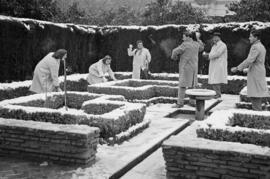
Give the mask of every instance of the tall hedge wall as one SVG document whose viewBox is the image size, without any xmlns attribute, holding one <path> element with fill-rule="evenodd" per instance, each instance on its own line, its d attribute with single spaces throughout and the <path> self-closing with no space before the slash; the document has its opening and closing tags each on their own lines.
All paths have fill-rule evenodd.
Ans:
<svg viewBox="0 0 270 179">
<path fill-rule="evenodd" d="M 162 72 L 178 72 L 178 67 L 177 62 L 170 60 L 171 50 L 181 43 L 182 33 L 186 28 L 200 31 L 202 35 L 202 39 L 206 44 L 206 51 L 210 51 L 211 45 L 210 34 L 214 31 L 221 32 L 223 41 L 227 44 L 229 52 L 229 68 L 238 64 L 247 56 L 250 45 L 248 39 L 249 33 L 252 28 L 257 28 L 262 29 L 262 41 L 268 50 L 266 62 L 268 64 L 270 57 L 270 23 L 253 22 L 243 23 L 212 24 L 190 25 L 142 26 L 110 26 L 100 27 L 83 25 L 65 24 L 57 24 L 49 22 L 3 16 L 0 16 L 0 69 L 1 73 L 0 78 L 0 82 L 16 80 L 20 80 L 31 79 L 33 70 L 38 61 L 50 51 L 54 51 L 59 48 L 64 48 L 68 50 L 68 56 L 67 63 L 71 68 L 73 73 L 86 73 L 90 65 L 106 54 L 110 54 L 113 58 L 112 67 L 114 71 L 131 71 L 132 67 L 132 58 L 127 56 L 127 48 L 130 43 L 135 44 L 136 40 L 141 39 L 144 41 L 144 45 L 149 49 L 152 55 L 152 61 L 150 65 L 151 72 L 159 73 Z M 208 61 L 200 56 L 199 67 L 199 73 L 207 74 L 208 68 Z M 270 74 L 268 69 L 268 75 Z"/>
</svg>

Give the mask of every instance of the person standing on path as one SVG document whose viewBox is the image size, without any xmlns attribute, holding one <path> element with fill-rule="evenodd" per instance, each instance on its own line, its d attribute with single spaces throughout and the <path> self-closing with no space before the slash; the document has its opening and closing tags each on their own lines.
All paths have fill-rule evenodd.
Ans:
<svg viewBox="0 0 270 179">
<path fill-rule="evenodd" d="M 59 86 L 58 76 L 59 72 L 60 60 L 65 60 L 67 56 L 67 51 L 64 49 L 60 49 L 55 52 L 51 52 L 44 57 L 36 66 L 34 71 L 34 75 L 30 89 L 30 91 L 31 91 L 35 93 L 39 93 L 52 92 L 62 91 Z"/>
<path fill-rule="evenodd" d="M 193 38 L 193 33 L 187 31 L 183 33 L 183 43 L 179 46 L 177 48 L 173 49 L 171 57 L 174 60 L 178 60 L 179 62 L 179 80 L 178 97 L 177 104 L 172 107 L 179 108 L 180 108 L 184 106 L 184 101 L 186 88 L 194 87 L 197 86 L 198 63 L 198 53 L 204 49 L 204 45 L 200 39 L 199 40 L 199 36 L 196 36 L 197 40 L 198 41 L 193 41 L 192 36 Z"/>
<path fill-rule="evenodd" d="M 137 44 L 137 48 L 133 50 L 132 48 L 133 48 L 131 44 L 128 49 L 128 54 L 129 56 L 133 56 L 133 67 L 132 78 L 135 79 L 140 79 L 142 76 L 142 79 L 149 79 L 149 64 L 151 61 L 151 55 L 148 49 L 146 48 L 144 48 L 143 43 L 141 40 L 138 40 L 136 44 Z"/>
<path fill-rule="evenodd" d="M 247 58 L 240 64 L 236 67 L 231 68 L 231 71 L 234 73 L 238 71 L 246 71 L 247 73 L 247 96 L 251 98 L 252 106 L 253 110 L 260 111 L 262 110 L 262 98 L 267 97 L 269 96 L 266 78 L 265 59 L 266 54 L 266 50 L 264 46 L 261 42 L 260 39 L 260 35 L 259 31 L 251 31 L 249 38 L 251 44 L 252 44 Z"/>
<path fill-rule="evenodd" d="M 207 53 L 203 53 L 204 56 L 210 60 L 208 76 L 208 82 L 216 93 L 216 98 L 221 98 L 221 85 L 223 84 L 227 84 L 227 73 L 228 75 L 227 68 L 227 63 L 228 65 L 227 58 L 228 54 L 227 53 L 227 48 L 226 44 L 222 41 L 220 37 L 222 35 L 218 32 L 213 33 L 213 45 L 209 54 Z"/>
</svg>

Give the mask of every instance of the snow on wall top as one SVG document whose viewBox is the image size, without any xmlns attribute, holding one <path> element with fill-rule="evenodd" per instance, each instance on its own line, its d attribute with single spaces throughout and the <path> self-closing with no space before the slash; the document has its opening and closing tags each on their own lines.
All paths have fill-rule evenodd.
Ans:
<svg viewBox="0 0 270 179">
<path fill-rule="evenodd" d="M 233 30 L 231 31 L 245 30 L 249 30 L 251 27 L 255 29 L 264 29 L 270 27 L 270 22 L 266 22 L 266 23 L 255 21 L 239 23 L 239 22 L 222 23 L 212 24 L 198 24 L 180 25 L 172 24 L 156 26 L 150 25 L 152 26 L 134 26 L 136 25 L 130 26 L 106 26 L 100 27 L 92 25 L 70 24 L 72 23 L 55 23 L 51 22 L 25 18 L 19 18 L 7 16 L 0 15 L 0 21 L 14 21 L 18 23 L 23 25 L 27 30 L 31 30 L 31 26 L 30 23 L 35 24 L 37 24 L 39 27 L 44 28 L 44 25 L 52 25 L 63 28 L 69 29 L 74 32 L 74 29 L 91 34 L 94 33 L 98 32 L 98 31 L 102 33 L 114 32 L 118 30 L 135 30 L 144 31 L 150 29 L 159 30 L 163 29 L 170 28 L 170 27 L 179 29 L 180 28 L 185 28 L 190 31 L 197 31 L 200 29 L 207 32 L 212 31 L 217 28 L 229 28 Z"/>
<path fill-rule="evenodd" d="M 97 28 L 97 26 L 90 26 L 67 23 L 55 23 L 47 21 L 38 20 L 26 18 L 19 18 L 8 16 L 6 16 L 0 15 L 0 21 L 4 21 L 15 22 L 24 26 L 26 30 L 30 31 L 31 29 L 31 25 L 29 24 L 35 24 L 39 26 L 40 28 L 44 29 L 44 25 L 51 25 L 66 29 L 69 29 L 70 31 L 74 31 L 74 29 L 91 34 L 97 33 L 96 32 L 95 28 Z"/>
</svg>

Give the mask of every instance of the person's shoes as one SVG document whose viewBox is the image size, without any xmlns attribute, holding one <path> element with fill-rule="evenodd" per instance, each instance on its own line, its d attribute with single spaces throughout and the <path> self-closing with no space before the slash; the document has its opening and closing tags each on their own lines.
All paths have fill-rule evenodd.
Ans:
<svg viewBox="0 0 270 179">
<path fill-rule="evenodd" d="M 171 107 L 173 108 L 181 108 L 185 105 L 183 104 L 176 104 Z"/>
</svg>

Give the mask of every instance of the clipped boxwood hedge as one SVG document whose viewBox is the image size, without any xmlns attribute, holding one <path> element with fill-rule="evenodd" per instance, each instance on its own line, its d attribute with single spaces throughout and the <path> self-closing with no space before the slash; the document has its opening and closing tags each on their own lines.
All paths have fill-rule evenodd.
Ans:
<svg viewBox="0 0 270 179">
<path fill-rule="evenodd" d="M 240 102 L 251 102 L 249 97 L 247 97 L 247 87 L 246 86 L 240 91 L 239 95 L 240 93 Z M 269 92 L 269 97 L 265 97 L 262 99 L 263 103 L 270 103 L 270 94 Z M 268 90 L 270 90 L 270 86 L 268 86 Z"/>
<path fill-rule="evenodd" d="M 8 83 L 2 83 L 0 86 L 0 101 L 6 99 L 10 99 L 22 96 L 25 96 L 33 94 L 29 90 L 30 84 L 31 86 L 31 81 L 28 81 Z M 67 91 L 87 91 L 88 84 L 86 80 L 87 74 L 75 74 L 67 76 Z M 227 94 L 238 94 L 246 84 L 246 78 L 238 76 L 228 76 L 228 84 L 222 86 L 222 93 Z M 173 81 L 177 82 L 179 79 L 179 74 L 161 73 L 154 73 L 150 75 L 150 80 L 153 81 L 158 80 L 169 81 Z M 208 75 L 198 75 L 198 80 L 202 87 L 203 88 L 212 88 L 208 83 Z M 115 75 L 118 80 L 131 79 L 133 73 L 129 72 L 115 72 Z M 63 89 L 64 83 L 63 85 L 64 77 L 59 77 L 61 89 Z M 129 83 L 122 83 L 121 86 L 129 86 L 134 85 Z M 136 86 L 141 83 L 134 82 Z M 173 84 L 169 84 L 170 87 Z M 268 83 L 270 81 L 268 78 Z M 143 83 L 140 84 L 143 85 Z"/>
<path fill-rule="evenodd" d="M 255 114 L 237 113 L 233 113 L 233 116 L 229 118 L 229 125 L 232 126 L 237 126 L 250 128 L 263 129 L 270 129 L 270 114 L 268 115 L 263 115 Z"/>
<path fill-rule="evenodd" d="M 196 131 L 198 137 L 200 137 L 213 140 L 235 142 L 246 143 L 270 147 L 270 112 L 258 112 L 246 110 L 225 110 L 223 111 L 216 111 L 206 120 L 204 124 L 199 127 Z"/>
<path fill-rule="evenodd" d="M 46 102 L 44 94 L 39 94 L 7 100 L 0 102 L 0 117 L 7 118 L 48 122 L 62 124 L 84 124 L 95 127 L 99 127 L 101 131 L 101 137 L 106 138 L 112 137 L 119 133 L 128 129 L 129 127 L 141 122 L 144 117 L 147 105 L 139 103 L 132 103 L 126 102 L 123 96 L 104 95 L 98 94 L 93 94 L 86 92 L 69 92 L 67 96 L 67 106 L 74 109 L 70 109 L 67 111 L 57 109 L 63 107 L 64 103 L 64 93 L 50 93 Z"/>
<path fill-rule="evenodd" d="M 109 82 L 107 83 L 91 85 L 88 86 L 88 91 L 91 93 L 112 94 L 118 94 L 123 95 L 126 99 L 131 100 L 143 100 L 152 98 L 157 97 L 165 96 L 166 97 L 177 97 L 178 87 L 177 88 L 178 82 L 172 81 L 150 80 L 145 80 L 125 79 L 127 80 Z"/>
</svg>

